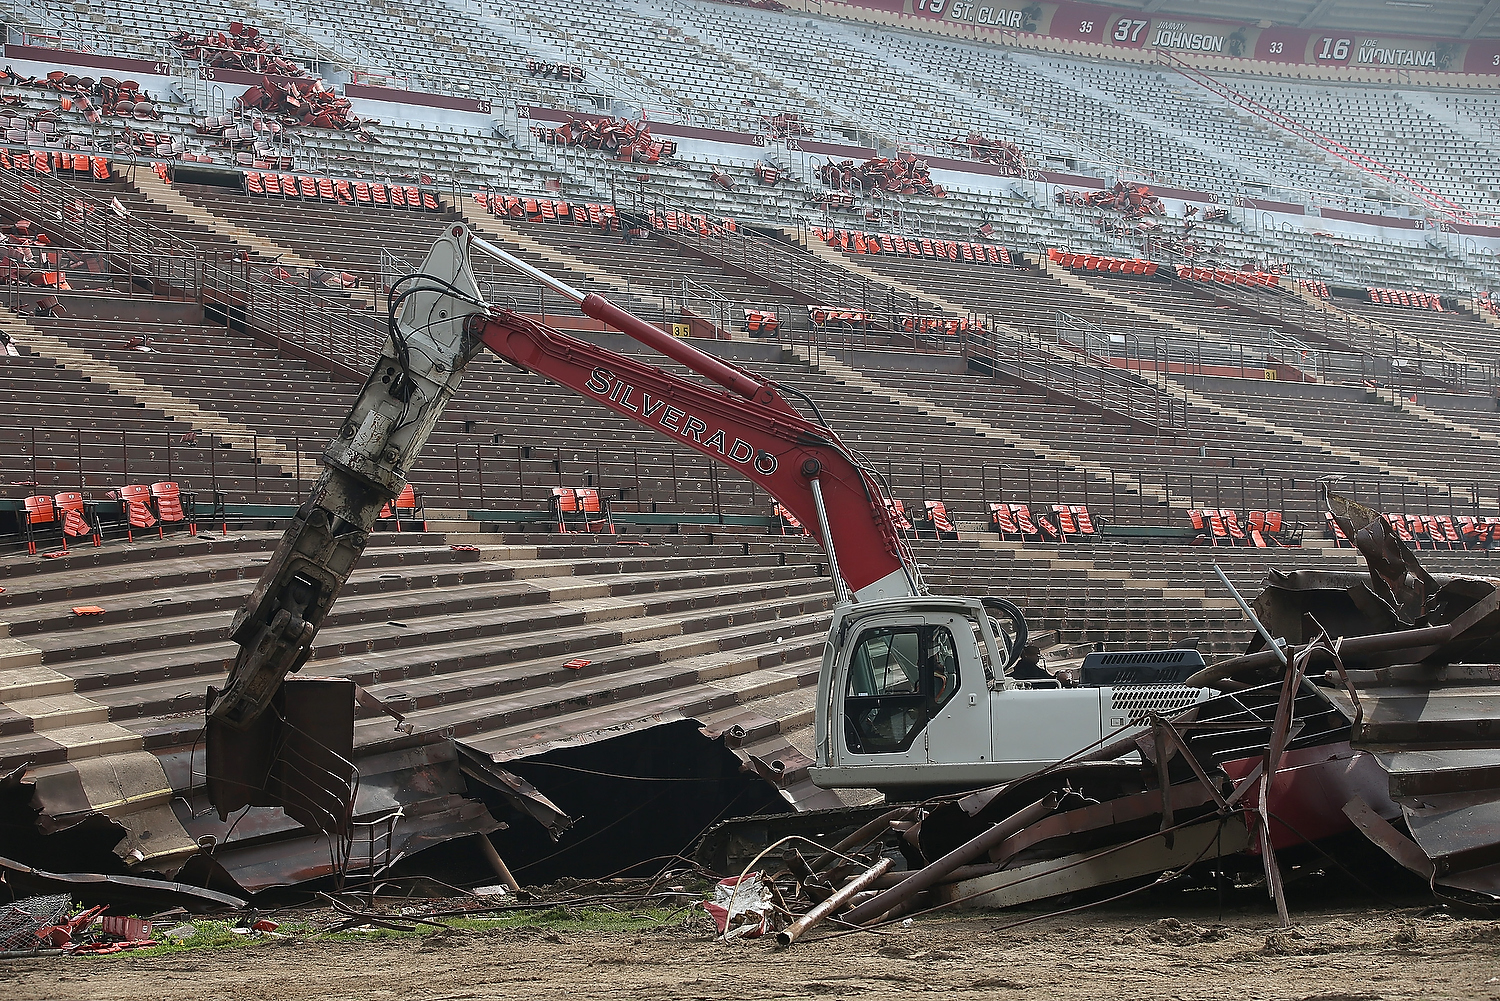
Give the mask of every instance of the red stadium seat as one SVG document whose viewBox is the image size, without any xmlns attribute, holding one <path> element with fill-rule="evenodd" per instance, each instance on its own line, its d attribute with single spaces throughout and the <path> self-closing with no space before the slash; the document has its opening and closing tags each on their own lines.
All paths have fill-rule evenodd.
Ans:
<svg viewBox="0 0 1500 1001">
<path fill-rule="evenodd" d="M 1002 538 L 1020 534 L 1010 511 L 1010 506 L 1004 503 L 992 502 L 987 505 L 990 513 L 990 524 Z"/>
<path fill-rule="evenodd" d="M 904 531 L 911 531 L 912 525 L 905 514 L 904 505 L 900 500 L 891 498 L 885 498 L 886 507 L 898 529 Z"/>
<path fill-rule="evenodd" d="M 61 527 L 65 549 L 67 537 L 80 538 L 86 536 L 90 536 L 95 547 L 102 545 L 102 530 L 98 521 L 97 505 L 85 499 L 81 493 L 75 492 L 57 493 L 53 498 L 61 523 Z"/>
<path fill-rule="evenodd" d="M 959 540 L 959 533 L 949 517 L 944 502 L 928 500 L 924 501 L 925 521 L 932 528 L 935 537 L 939 540 L 946 538 Z"/>
<path fill-rule="evenodd" d="M 1085 505 L 1072 505 L 1071 509 L 1077 528 L 1078 534 L 1082 536 L 1095 536 L 1099 534 L 1094 520 Z"/>
<path fill-rule="evenodd" d="M 417 531 L 426 531 L 427 527 L 426 520 L 420 515 L 425 515 L 425 507 L 414 486 L 408 483 L 402 488 L 394 502 L 384 505 L 379 515 L 379 521 L 393 521 L 395 531 L 403 532 L 402 521 L 404 515 Z"/>
<path fill-rule="evenodd" d="M 1019 534 L 1027 538 L 1035 538 L 1042 534 L 1027 505 L 1021 504 L 1011 504 L 1011 512 Z"/>
<path fill-rule="evenodd" d="M 1057 526 L 1062 537 L 1078 534 L 1078 528 L 1071 509 L 1067 504 L 1054 504 L 1052 508 Z"/>
<path fill-rule="evenodd" d="M 784 536 L 790 534 L 805 536 L 810 534 L 797 518 L 786 508 L 778 502 L 773 509 L 780 528 L 780 534 Z"/>
<path fill-rule="evenodd" d="M 67 553 L 66 534 L 62 533 L 63 522 L 52 497 L 45 495 L 35 495 L 24 498 L 21 516 L 28 553 L 35 556 L 38 551 L 39 539 L 44 529 L 57 528 L 61 536 L 62 552 Z"/>
</svg>

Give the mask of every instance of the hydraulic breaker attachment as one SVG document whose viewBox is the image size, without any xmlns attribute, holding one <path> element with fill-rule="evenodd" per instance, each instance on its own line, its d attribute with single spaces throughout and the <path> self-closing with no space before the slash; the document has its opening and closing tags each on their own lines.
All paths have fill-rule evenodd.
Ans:
<svg viewBox="0 0 1500 1001">
<path fill-rule="evenodd" d="M 468 229 L 451 224 L 429 254 L 420 273 L 399 280 L 389 293 L 396 318 L 378 361 L 336 436 L 323 453 L 324 470 L 276 549 L 251 597 L 232 622 L 231 638 L 241 646 L 224 690 L 209 710 L 209 721 L 244 730 L 267 708 L 287 673 L 297 671 L 308 660 L 316 633 L 365 546 L 384 505 L 397 497 L 426 441 L 481 343 L 467 332 L 467 317 L 484 309 L 468 259 Z"/>
</svg>

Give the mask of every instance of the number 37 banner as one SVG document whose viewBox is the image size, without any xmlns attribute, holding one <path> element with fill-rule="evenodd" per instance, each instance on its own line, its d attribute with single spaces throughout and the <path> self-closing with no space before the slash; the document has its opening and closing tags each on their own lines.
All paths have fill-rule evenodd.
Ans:
<svg viewBox="0 0 1500 1001">
<path fill-rule="evenodd" d="M 990 4 L 959 0 L 825 0 L 819 6 L 824 13 L 919 28 L 926 22 L 945 33 L 1003 40 L 1008 36 L 1027 35 L 1123 48 L 1193 54 L 1307 66 L 1383 68 L 1500 76 L 1500 39 L 1461 40 L 1284 27 L 1260 27 L 1255 24 L 1218 20 L 1164 17 L 1084 3 L 1028 3 Z"/>
</svg>

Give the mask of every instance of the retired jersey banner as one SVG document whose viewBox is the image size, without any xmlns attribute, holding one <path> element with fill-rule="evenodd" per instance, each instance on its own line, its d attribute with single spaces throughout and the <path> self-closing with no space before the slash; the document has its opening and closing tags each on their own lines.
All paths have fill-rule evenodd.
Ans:
<svg viewBox="0 0 1500 1001">
<path fill-rule="evenodd" d="M 1175 16 L 1165 17 L 1085 3 L 981 3 L 970 0 L 826 0 L 817 9 L 838 16 L 889 23 L 892 18 L 918 29 L 926 22 L 947 34 L 968 27 L 974 37 L 1023 43 L 1017 35 L 1096 44 L 1126 49 L 1238 58 L 1306 66 L 1401 69 L 1500 76 L 1500 39 L 1464 40 L 1280 27 L 1260 28 L 1257 24 Z"/>
</svg>

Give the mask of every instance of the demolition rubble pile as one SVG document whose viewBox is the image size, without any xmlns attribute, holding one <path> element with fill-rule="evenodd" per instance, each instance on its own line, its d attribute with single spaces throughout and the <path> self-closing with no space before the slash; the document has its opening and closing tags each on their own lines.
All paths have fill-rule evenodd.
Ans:
<svg viewBox="0 0 1500 1001">
<path fill-rule="evenodd" d="M 238 22 L 231 22 L 228 32 L 211 32 L 198 36 L 184 30 L 173 37 L 172 42 L 186 58 L 199 60 L 207 67 L 242 70 L 254 73 L 298 78 L 311 76 L 305 67 L 285 57 L 281 46 L 270 42 L 257 28 Z"/>
<path fill-rule="evenodd" d="M 874 929 L 937 909 L 962 905 L 1008 907 L 1079 893 L 1115 900 L 1209 871 L 1264 884 L 1284 923 L 1289 921 L 1281 859 L 1286 852 L 1358 832 L 1443 898 L 1486 907 L 1500 905 L 1500 678 L 1500 586 L 1491 579 L 1430 574 L 1381 515 L 1331 494 L 1324 499 L 1330 516 L 1365 558 L 1366 572 L 1272 571 L 1269 583 L 1247 610 L 1260 634 L 1245 653 L 1204 668 L 1185 682 L 1221 693 L 1176 712 L 1134 711 L 1128 728 L 1017 780 L 909 804 L 758 814 L 712 828 L 696 847 L 694 863 L 627 887 L 613 884 L 583 896 L 575 883 L 569 904 L 700 905 L 726 938 L 768 936 L 788 946 L 818 927 Z M 16 895 L 131 896 L 183 907 L 242 909 L 253 895 L 345 875 L 326 860 L 328 839 L 298 836 L 323 829 L 350 850 L 352 785 L 383 798 L 408 786 L 416 768 L 433 790 L 400 829 L 399 852 L 470 836 L 506 885 L 504 903 L 463 895 L 446 914 L 530 907 L 487 836 L 501 826 L 483 804 L 461 795 L 468 777 L 506 799 L 556 843 L 575 822 L 535 787 L 488 756 L 447 741 L 410 748 L 384 771 L 356 766 L 309 739 L 299 745 L 309 776 L 338 776 L 338 789 L 297 788 L 274 821 L 258 816 L 284 835 L 272 858 L 187 844 L 173 879 L 49 873 L 0 858 L 5 881 Z M 249 759 L 220 735 L 208 741 L 217 806 L 227 818 L 245 805 L 272 803 L 242 775 Z M 378 894 L 423 876 L 380 876 L 384 891 L 372 875 L 368 901 L 356 907 L 349 895 L 324 898 L 344 922 L 406 927 L 442 923 L 437 904 L 411 918 L 384 909 Z M 308 702 L 296 733 L 340 729 L 352 741 L 353 703 L 332 679 L 297 679 L 324 702 Z M 51 817 L 66 791 L 40 780 L 28 791 L 22 770 L 0 777 L 0 788 Z M 114 939 L 86 939 L 78 914 L 32 909 L 29 932 L 63 927 L 72 941 L 114 946 Z M 242 887 L 242 898 L 202 888 L 206 885 Z M 676 853 L 682 845 L 661 843 L 657 855 Z M 760 761 L 771 783 L 783 773 Z M 712 886 L 711 900 L 693 887 Z"/>
<path fill-rule="evenodd" d="M 675 155 L 677 147 L 674 141 L 657 139 L 651 135 L 649 123 L 610 118 L 584 119 L 569 118 L 563 125 L 555 128 L 532 125 L 530 132 L 546 145 L 582 148 L 605 153 L 621 161 L 637 163 L 656 163 Z"/>
<path fill-rule="evenodd" d="M 352 103 L 348 98 L 338 95 L 322 78 L 281 79 L 267 75 L 259 83 L 248 88 L 236 101 L 242 110 L 280 117 L 285 124 L 350 132 L 363 141 L 370 142 L 374 138 L 365 127 L 375 122 L 362 120 L 352 112 Z"/>
<path fill-rule="evenodd" d="M 154 103 L 137 82 L 105 76 L 98 79 L 57 71 L 34 77 L 26 76 L 6 66 L 0 77 L 0 83 L 50 91 L 60 95 L 60 109 L 50 109 L 27 116 L 27 129 L 55 139 L 58 131 L 59 111 L 79 113 L 90 126 L 105 123 L 107 116 L 141 121 L 159 119 L 160 114 Z M 0 96 L 0 105 L 19 105 L 24 102 L 20 95 Z"/>
<path fill-rule="evenodd" d="M 908 152 L 892 157 L 876 157 L 857 165 L 852 159 L 839 162 L 830 161 L 817 167 L 817 176 L 824 185 L 837 191 L 860 192 L 876 197 L 886 193 L 902 195 L 926 195 L 940 198 L 945 197 L 944 189 L 932 181 L 928 164 Z"/>
<path fill-rule="evenodd" d="M 1172 715 L 1143 714 L 1144 731 L 1095 746 L 1019 780 L 979 791 L 891 808 L 829 846 L 791 837 L 764 852 L 739 876 L 723 882 L 710 908 L 726 937 L 774 933 L 787 945 L 822 920 L 874 929 L 913 914 L 962 903 L 1004 907 L 1126 881 L 1136 893 L 1206 866 L 1263 878 L 1284 925 L 1289 922 L 1277 852 L 1357 830 L 1444 898 L 1482 906 L 1500 905 L 1500 843 L 1495 834 L 1500 805 L 1500 668 L 1494 657 L 1500 625 L 1500 590 L 1492 579 L 1428 574 L 1380 514 L 1330 495 L 1328 511 L 1365 557 L 1369 572 L 1277 571 L 1250 611 L 1264 633 L 1248 653 L 1200 670 L 1187 684 L 1211 686 L 1225 694 Z"/>
<path fill-rule="evenodd" d="M 1005 170 L 1008 176 L 1023 177 L 1027 174 L 1028 166 L 1025 154 L 1017 144 L 1003 140 L 992 140 L 978 132 L 970 132 L 965 142 L 968 148 L 971 159 L 1001 167 Z"/>
<path fill-rule="evenodd" d="M 1165 215 L 1166 207 L 1159 197 L 1151 192 L 1147 185 L 1132 182 L 1118 181 L 1111 187 L 1093 191 L 1059 190 L 1055 196 L 1055 204 L 1100 208 L 1116 211 L 1126 219 L 1140 219 L 1148 217 Z"/>
</svg>

